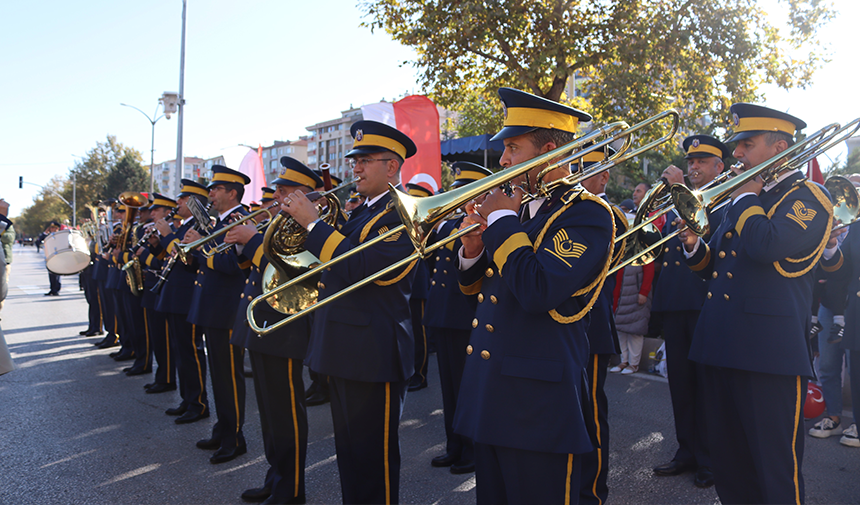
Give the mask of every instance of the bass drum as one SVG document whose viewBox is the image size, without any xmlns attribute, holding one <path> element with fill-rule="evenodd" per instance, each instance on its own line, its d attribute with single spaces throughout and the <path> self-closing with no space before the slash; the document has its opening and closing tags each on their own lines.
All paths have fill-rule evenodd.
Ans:
<svg viewBox="0 0 860 505">
<path fill-rule="evenodd" d="M 66 229 L 55 232 L 48 236 L 44 241 L 44 248 L 47 268 L 50 272 L 60 275 L 71 275 L 79 273 L 90 264 L 90 255 L 86 240 L 82 234 L 77 230 Z"/>
</svg>

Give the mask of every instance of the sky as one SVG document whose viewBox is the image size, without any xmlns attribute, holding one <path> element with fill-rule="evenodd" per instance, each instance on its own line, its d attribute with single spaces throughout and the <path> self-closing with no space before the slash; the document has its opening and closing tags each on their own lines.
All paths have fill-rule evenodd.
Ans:
<svg viewBox="0 0 860 505">
<path fill-rule="evenodd" d="M 151 124 L 143 114 L 120 103 L 136 106 L 152 117 L 163 91 L 178 91 L 182 0 L 150 0 L 143 2 L 92 0 L 77 2 L 51 0 L 36 2 L 1 2 L 0 7 L 0 115 L 0 197 L 11 203 L 10 216 L 16 216 L 41 190 L 30 184 L 18 189 L 18 177 L 41 186 L 57 175 L 65 176 L 76 160 L 110 134 L 141 152 L 147 165 L 150 160 Z M 303 1 L 295 0 L 188 0 L 186 34 L 184 155 L 211 158 L 238 144 L 269 145 L 275 140 L 293 140 L 308 133 L 304 127 L 338 117 L 346 108 L 421 92 L 417 70 L 404 62 L 414 57 L 413 51 L 395 42 L 383 31 L 373 32 L 359 25 L 365 18 L 354 0 Z M 766 104 L 805 119 L 811 132 L 834 121 L 846 122 L 860 114 L 860 94 L 854 89 L 859 77 L 855 21 L 860 18 L 860 1 L 835 0 L 839 15 L 820 32 L 830 47 L 832 61 L 818 72 L 810 89 L 786 91 L 766 85 Z M 155 126 L 155 163 L 176 158 L 177 121 L 161 118 Z M 769 0 L 769 13 L 780 17 L 785 11 Z M 829 152 L 832 158 L 845 150 L 840 147 Z"/>
</svg>

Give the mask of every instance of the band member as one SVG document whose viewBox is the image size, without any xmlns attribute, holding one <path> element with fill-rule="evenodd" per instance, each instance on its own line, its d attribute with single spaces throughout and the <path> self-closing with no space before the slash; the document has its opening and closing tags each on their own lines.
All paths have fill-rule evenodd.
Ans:
<svg viewBox="0 0 860 505">
<path fill-rule="evenodd" d="M 245 276 L 244 271 L 251 263 L 231 251 L 206 257 L 199 247 L 193 254 L 198 266 L 198 271 L 188 315 L 188 321 L 202 329 L 206 336 L 205 340 L 217 417 L 210 438 L 198 441 L 197 448 L 217 450 L 209 459 L 214 464 L 230 461 L 247 452 L 246 443 L 242 430 L 245 409 L 244 348 L 230 343 L 240 296 L 244 288 Z M 240 203 L 244 193 L 244 186 L 250 183 L 250 177 L 219 164 L 212 167 L 213 177 L 208 187 L 212 209 L 218 213 L 218 219 L 212 231 L 216 231 L 229 224 L 232 214 L 248 215 Z M 198 240 L 202 236 L 193 229 L 186 232 L 183 243 L 189 243 Z M 224 241 L 222 236 L 203 247 L 214 248 Z"/>
<path fill-rule="evenodd" d="M 662 256 L 662 268 L 655 287 L 652 312 L 662 313 L 663 330 L 670 390 L 678 448 L 672 460 L 654 468 L 654 474 L 660 476 L 673 476 L 695 470 L 694 485 L 703 488 L 710 487 L 714 481 L 707 441 L 707 418 L 705 414 L 704 367 L 688 357 L 700 311 L 706 300 L 709 280 L 700 278 L 687 267 L 680 240 L 674 239 L 665 245 Z M 724 170 L 724 161 L 731 153 L 730 149 L 717 139 L 707 135 L 694 135 L 686 138 L 683 143 L 690 187 L 697 190 L 710 183 Z M 671 211 L 662 230 L 664 237 L 683 225 L 676 211 Z M 684 184 L 683 171 L 671 165 L 662 174 L 670 184 Z M 719 209 L 708 214 L 709 223 L 721 223 L 723 210 Z M 709 240 L 709 234 L 703 238 Z"/>
<path fill-rule="evenodd" d="M 343 503 L 396 503 L 399 499 L 400 460 L 398 426 L 408 382 L 414 372 L 414 346 L 409 305 L 414 269 L 410 266 L 392 278 L 378 280 L 315 311 L 307 362 L 311 370 L 329 376 L 332 414 Z M 416 153 L 415 144 L 405 135 L 392 127 L 373 121 L 358 121 L 352 125 L 353 149 L 346 154 L 357 180 L 357 191 L 367 197 L 366 204 L 354 210 L 349 220 L 339 231 L 319 220 L 316 207 L 300 191 L 291 194 L 282 208 L 310 230 L 304 247 L 324 262 L 345 253 L 365 241 L 401 224 L 399 217 L 388 204 L 391 200 L 387 185 L 399 186 L 401 163 Z M 405 233 L 400 233 L 339 263 L 323 273 L 319 286 L 319 301 L 410 255 L 415 250 Z"/>
<path fill-rule="evenodd" d="M 580 455 L 593 450 L 583 412 L 587 386 L 585 371 L 588 362 L 587 315 L 596 300 L 612 258 L 613 215 L 607 203 L 581 188 L 561 185 L 547 196 L 520 206 L 524 193 L 519 184 L 535 192 L 544 163 L 515 179 L 513 197 L 495 189 L 467 220 L 485 224 L 487 229 L 464 236 L 460 257 L 460 286 L 466 295 L 476 295 L 478 300 L 454 422 L 455 432 L 475 440 L 477 503 L 559 503 L 575 501 L 580 488 Z M 504 141 L 505 149 L 500 162 L 503 167 L 513 166 L 560 147 L 574 138 L 579 122 L 592 119 L 587 113 L 515 89 L 503 88 L 498 91 L 506 109 L 504 128 L 493 139 Z M 570 174 L 566 164 L 544 175 L 543 184 Z"/>
<path fill-rule="evenodd" d="M 444 424 L 446 437 L 446 453 L 432 458 L 431 465 L 435 467 L 449 467 L 452 474 L 474 473 L 474 448 L 472 440 L 453 432 L 453 422 L 466 356 L 463 350 L 468 344 L 471 331 L 471 322 L 475 314 L 476 297 L 467 297 L 460 290 L 458 280 L 459 250 L 462 243 L 459 239 L 436 251 L 432 266 L 432 277 L 423 320 L 429 338 L 435 342 L 443 407 Z M 451 165 L 455 178 L 451 188 L 456 189 L 493 174 L 488 169 L 469 162 L 456 162 Z M 465 216 L 441 222 L 431 239 L 448 237 L 457 231 Z"/>
<path fill-rule="evenodd" d="M 135 251 L 144 269 L 144 287 L 141 300 L 145 318 L 147 334 L 157 365 L 154 382 L 150 383 L 145 386 L 146 393 L 153 394 L 176 390 L 176 359 L 171 351 L 170 336 L 168 330 L 167 314 L 156 309 L 158 294 L 152 291 L 158 280 L 156 273 L 160 272 L 162 261 L 165 257 L 165 252 L 160 245 L 160 234 L 153 232 L 147 244 Z M 153 201 L 150 214 L 152 226 L 157 228 L 155 223 L 167 217 L 177 205 L 175 201 L 157 193 L 153 193 Z"/>
<path fill-rule="evenodd" d="M 128 376 L 147 374 L 152 372 L 152 349 L 144 310 L 141 304 L 141 297 L 133 295 L 129 282 L 128 272 L 123 270 L 124 266 L 134 258 L 134 252 L 132 248 L 141 238 L 144 230 L 143 226 L 149 219 L 149 207 L 145 206 L 138 209 L 138 224 L 129 223 L 131 229 L 128 234 L 127 243 L 123 245 L 123 249 L 120 254 L 118 263 L 122 278 L 120 291 L 125 311 L 125 319 L 127 323 L 127 331 L 130 335 L 131 343 L 134 350 L 135 360 L 132 366 L 123 370 Z"/>
<path fill-rule="evenodd" d="M 94 345 L 101 349 L 117 346 L 119 340 L 118 333 L 118 318 L 111 291 L 107 288 L 109 270 L 113 264 L 107 251 L 110 247 L 110 239 L 98 259 L 98 267 L 94 275 L 94 277 L 97 283 L 98 295 L 103 314 L 103 323 L 106 335 L 103 340 Z M 104 225 L 112 235 L 114 227 L 114 222 L 106 222 Z M 104 202 L 107 206 L 112 206 L 116 204 L 116 199 L 109 199 Z M 115 219 L 115 213 L 111 213 L 111 220 Z"/>
<path fill-rule="evenodd" d="M 127 315 L 122 291 L 126 285 L 125 276 L 121 269 L 120 258 L 124 245 L 119 243 L 127 209 L 126 205 L 118 204 L 114 213 L 117 218 L 114 228 L 113 247 L 108 256 L 109 263 L 106 284 L 107 289 L 112 301 L 115 313 L 116 331 L 121 346 L 119 350 L 109 355 L 117 361 L 131 360 L 135 358 L 132 332 L 129 326 L 130 322 Z"/>
<path fill-rule="evenodd" d="M 172 258 L 173 266 L 167 274 L 166 280 L 156 302 L 156 310 L 167 315 L 167 333 L 178 376 L 181 401 L 180 405 L 166 410 L 166 415 L 179 416 L 174 420 L 179 425 L 198 421 L 209 417 L 210 413 L 205 384 L 206 374 L 206 357 L 203 345 L 203 334 L 198 326 L 187 321 L 193 289 L 196 282 L 196 267 L 184 264 L 176 258 Z M 165 255 L 164 262 L 172 261 L 168 256 L 177 254 L 175 249 L 188 230 L 201 225 L 197 223 L 188 207 L 190 199 L 197 199 L 199 203 L 207 200 L 208 193 L 205 187 L 190 179 L 181 179 L 182 187 L 177 200 L 177 208 L 176 215 L 182 219 L 180 226 L 174 231 L 166 218 L 155 222 L 162 237 L 160 243 Z"/>
<path fill-rule="evenodd" d="M 620 349 L 613 311 L 613 293 L 616 283 L 616 276 L 607 276 L 599 296 L 591 312 L 587 332 L 590 354 L 586 371 L 589 382 L 588 397 L 588 405 L 585 418 L 589 431 L 594 450 L 583 456 L 580 494 L 579 503 L 588 503 L 601 504 L 605 503 L 609 492 L 607 482 L 609 470 L 610 434 L 608 419 L 608 400 L 604 390 L 609 362 L 612 356 L 620 353 Z M 616 237 L 621 235 L 628 229 L 628 221 L 622 210 L 612 205 L 608 200 L 605 190 L 611 173 L 607 170 L 586 179 L 581 183 L 584 188 L 607 203 L 613 212 L 616 233 Z M 603 161 L 607 156 L 615 153 L 614 149 L 607 147 L 606 151 L 598 150 L 588 153 L 574 166 L 578 170 L 583 170 Z M 625 244 L 615 244 L 612 267 L 624 260 Z"/>
<path fill-rule="evenodd" d="M 62 229 L 68 229 L 67 225 L 61 225 L 58 221 L 52 220 L 47 225 L 45 230 L 41 233 L 37 239 L 37 243 L 43 243 L 48 236 Z M 61 287 L 60 275 L 48 270 L 50 288 L 48 293 L 45 293 L 45 296 L 59 296 L 59 292 Z"/>
<path fill-rule="evenodd" d="M 237 250 L 252 261 L 251 273 L 246 283 L 242 301 L 239 305 L 231 343 L 245 347 L 249 353 L 253 372 L 255 393 L 259 410 L 265 454 L 269 467 L 262 487 L 244 490 L 241 497 L 247 501 L 267 500 L 272 503 L 305 503 L 305 482 L 304 475 L 307 450 L 308 428 L 304 385 L 302 376 L 303 364 L 310 335 L 311 318 L 302 318 L 262 338 L 249 329 L 246 323 L 246 309 L 251 300 L 263 293 L 263 275 L 269 263 L 263 247 L 264 232 L 258 232 L 254 226 L 246 224 L 229 231 L 224 242 L 237 244 Z M 276 189 L 271 200 L 283 203 L 289 193 L 296 191 L 307 193 L 324 184 L 316 174 L 297 160 L 285 156 L 281 158 L 282 169 L 277 179 L 272 182 Z M 273 324 L 283 319 L 284 315 L 262 302 L 255 311 L 255 319 Z"/>
<path fill-rule="evenodd" d="M 829 234 L 832 209 L 828 194 L 819 186 L 806 180 L 796 169 L 765 185 L 759 177 L 733 190 L 729 208 L 707 244 L 690 232 L 681 233 L 690 268 L 704 278 L 712 278 L 695 331 L 689 358 L 705 366 L 706 415 L 708 420 L 708 442 L 718 495 L 723 503 L 801 503 L 805 500 L 802 467 L 804 443 L 802 414 L 807 378 L 812 376 L 807 338 L 811 327 L 810 314 L 813 275 L 811 271 L 824 250 Z M 794 143 L 794 133 L 807 125 L 791 115 L 756 105 L 735 103 L 731 108 L 735 129 L 730 142 L 738 142 L 733 153 L 746 171 L 781 153 Z"/>
</svg>

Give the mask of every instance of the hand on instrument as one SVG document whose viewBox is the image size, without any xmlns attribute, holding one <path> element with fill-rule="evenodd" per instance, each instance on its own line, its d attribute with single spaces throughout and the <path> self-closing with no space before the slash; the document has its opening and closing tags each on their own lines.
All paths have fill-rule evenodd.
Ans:
<svg viewBox="0 0 860 505">
<path fill-rule="evenodd" d="M 287 196 L 281 206 L 281 210 L 293 217 L 300 226 L 305 227 L 319 218 L 319 214 L 316 205 L 307 198 L 304 193 L 297 191 Z"/>
<path fill-rule="evenodd" d="M 160 237 L 156 234 L 155 234 L 150 237 L 148 241 L 151 247 L 156 247 L 159 245 L 160 241 Z"/>
<path fill-rule="evenodd" d="M 761 193 L 763 186 L 763 182 L 760 176 L 759 176 L 736 189 L 731 195 L 732 200 L 745 193 L 753 193 L 757 195 Z M 739 170 L 736 166 L 732 166 L 731 169 L 735 176 L 742 174 L 744 170 Z"/>
<path fill-rule="evenodd" d="M 685 223 L 683 220 L 679 220 L 678 227 L 680 228 L 684 227 L 683 231 L 680 232 L 679 237 L 680 241 L 684 244 L 685 249 L 688 253 L 693 251 L 694 248 L 699 239 L 699 237 L 688 228 L 685 227 Z"/>
<path fill-rule="evenodd" d="M 191 243 L 198 240 L 202 237 L 199 232 L 193 229 L 188 229 L 181 242 L 184 244 Z"/>
<path fill-rule="evenodd" d="M 826 247 L 829 249 L 837 246 L 840 237 L 848 232 L 848 228 L 843 228 L 841 229 L 831 231 L 830 237 Z"/>
<path fill-rule="evenodd" d="M 488 193 L 483 203 L 477 209 L 478 213 L 486 220 L 492 211 L 506 209 L 518 212 L 525 193 L 518 185 L 513 190 L 513 195 L 509 196 L 505 194 L 502 190 L 498 188 Z"/>
<path fill-rule="evenodd" d="M 134 253 L 136 257 L 140 257 L 145 252 L 145 248 L 143 247 L 139 247 Z"/>
<path fill-rule="evenodd" d="M 241 244 L 247 244 L 249 240 L 257 234 L 257 231 L 255 226 L 251 224 L 236 225 L 226 234 L 224 242 L 232 244 L 236 243 Z"/>
<path fill-rule="evenodd" d="M 486 220 L 478 214 L 469 213 L 462 221 L 459 229 L 462 230 L 477 222 L 482 224 L 479 228 L 461 237 L 461 241 L 464 247 L 463 254 L 465 258 L 474 258 L 481 254 L 484 249 L 484 245 L 482 239 L 483 230 L 486 229 Z"/>
<path fill-rule="evenodd" d="M 671 184 L 679 184 L 684 185 L 684 173 L 681 169 L 673 165 L 671 165 L 663 171 L 662 176 L 664 178 Z"/>
</svg>

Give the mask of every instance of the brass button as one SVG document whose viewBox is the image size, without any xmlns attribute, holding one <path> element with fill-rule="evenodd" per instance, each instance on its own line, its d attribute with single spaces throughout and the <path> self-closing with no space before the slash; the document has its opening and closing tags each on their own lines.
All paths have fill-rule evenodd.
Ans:
<svg viewBox="0 0 860 505">
<path fill-rule="evenodd" d="M 733 277 L 733 276 L 731 272 L 727 272 L 726 275 L 728 279 L 732 279 Z"/>
<path fill-rule="evenodd" d="M 732 250 L 734 251 L 731 251 L 731 255 L 734 257 L 738 256 L 737 255 L 736 251 Z"/>
<path fill-rule="evenodd" d="M 437 274 L 437 270 L 435 267 L 433 270 L 434 275 L 436 272 Z"/>
<path fill-rule="evenodd" d="M 733 235 L 732 232 L 728 232 L 725 234 L 725 238 L 730 239 L 731 239 Z"/>
<path fill-rule="evenodd" d="M 451 257 L 446 257 L 445 260 L 449 262 L 451 261 Z"/>
<path fill-rule="evenodd" d="M 725 258 L 726 254 L 725 251 L 720 251 L 718 255 L 719 258 Z"/>
<path fill-rule="evenodd" d="M 707 298 L 710 299 L 712 298 L 712 293 L 710 292 L 707 293 Z M 858 293 L 858 296 L 860 296 L 860 293 Z"/>
<path fill-rule="evenodd" d="M 444 288 L 446 287 L 446 284 L 445 283 L 441 283 L 441 287 Z"/>
<path fill-rule="evenodd" d="M 726 300 L 728 301 L 730 298 L 728 294 L 724 294 L 725 301 Z"/>
<path fill-rule="evenodd" d="M 665 252 L 669 252 L 670 250 L 670 248 L 669 247 L 665 247 Z"/>
<path fill-rule="evenodd" d="M 239 297 L 241 300 L 244 296 L 244 294 L 242 293 L 241 294 L 240 292 Z"/>
<path fill-rule="evenodd" d="M 477 301 L 480 303 L 482 303 L 484 299 L 484 295 L 481 293 L 479 293 L 477 297 Z"/>
<path fill-rule="evenodd" d="M 331 267 L 329 267 L 327 268 L 325 269 L 330 272 L 331 271 Z"/>
<path fill-rule="evenodd" d="M 676 226 L 678 223 L 678 221 L 677 220 L 673 220 L 671 224 L 672 226 Z"/>
<path fill-rule="evenodd" d="M 492 325 L 488 324 L 485 327 L 488 332 L 493 333 L 494 331 L 494 327 Z"/>
<path fill-rule="evenodd" d="M 663 267 L 667 267 L 668 266 L 668 262 L 664 262 L 663 265 Z"/>
<path fill-rule="evenodd" d="M 492 268 L 488 268 L 485 273 L 488 278 L 493 276 L 493 272 Z"/>
<path fill-rule="evenodd" d="M 431 286 L 436 284 L 436 281 L 435 280 L 431 280 Z"/>
<path fill-rule="evenodd" d="M 858 297 L 860 297 L 860 291 L 858 291 L 857 294 Z"/>
<path fill-rule="evenodd" d="M 490 355 L 489 351 L 485 350 L 484 349 L 481 353 L 481 357 L 485 360 L 489 360 L 490 359 Z"/>
<path fill-rule="evenodd" d="M 248 301 L 252 301 L 253 297 L 250 295 L 247 296 Z"/>
<path fill-rule="evenodd" d="M 491 303 L 496 304 L 498 303 L 498 298 L 493 295 L 491 295 L 490 298 Z"/>
<path fill-rule="evenodd" d="M 680 262 L 679 261 L 675 261 L 675 265 L 678 266 L 680 266 Z"/>
<path fill-rule="evenodd" d="M 246 279 L 245 282 L 246 286 L 249 282 L 249 279 Z"/>
<path fill-rule="evenodd" d="M 472 322 L 472 326 L 473 328 L 477 328 L 478 324 L 478 319 L 476 318 L 474 318 Z"/>
<path fill-rule="evenodd" d="M 714 271 L 712 274 L 712 278 L 716 279 L 718 276 L 718 272 Z"/>
<path fill-rule="evenodd" d="M 447 270 L 443 270 L 443 274 L 446 274 L 447 276 L 448 272 Z"/>
<path fill-rule="evenodd" d="M 471 355 L 473 351 L 473 347 L 471 345 L 467 345 L 466 350 L 467 355 Z"/>
<path fill-rule="evenodd" d="M 325 289 L 325 287 L 324 283 L 320 282 L 318 282 L 318 286 L 317 284 L 318 289 Z"/>
<path fill-rule="evenodd" d="M 441 259 L 441 258 L 438 254 L 436 257 L 436 261 L 440 261 Z"/>
<path fill-rule="evenodd" d="M 681 251 L 681 247 L 680 246 L 676 246 L 676 251 Z"/>
<path fill-rule="evenodd" d="M 252 286 L 256 286 L 254 285 L 257 283 L 253 282 L 251 284 Z"/>
</svg>

